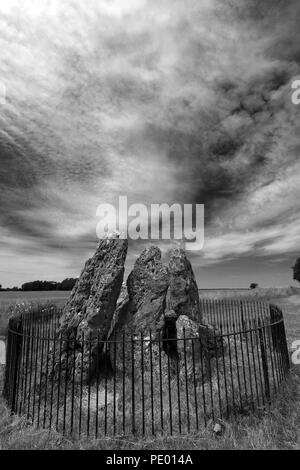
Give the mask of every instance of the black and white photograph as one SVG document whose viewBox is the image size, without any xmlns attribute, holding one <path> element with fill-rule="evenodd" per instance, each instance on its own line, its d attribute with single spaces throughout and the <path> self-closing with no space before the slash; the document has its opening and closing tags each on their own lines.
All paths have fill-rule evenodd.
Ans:
<svg viewBox="0 0 300 470">
<path fill-rule="evenodd" d="M 0 0 L 0 451 L 96 451 L 100 464 L 141 468 L 148 465 L 200 465 L 202 450 L 300 450 L 300 1 L 291 0 Z"/>
</svg>

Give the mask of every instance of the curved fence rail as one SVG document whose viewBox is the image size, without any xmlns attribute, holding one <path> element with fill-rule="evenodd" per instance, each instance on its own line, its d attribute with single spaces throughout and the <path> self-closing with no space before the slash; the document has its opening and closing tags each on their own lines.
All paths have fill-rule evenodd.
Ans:
<svg viewBox="0 0 300 470">
<path fill-rule="evenodd" d="M 57 333 L 61 311 L 50 307 L 12 318 L 9 323 L 4 394 L 12 412 L 25 415 L 31 421 L 44 428 L 54 428 L 61 432 L 79 436 L 83 434 L 96 436 L 137 434 L 142 435 L 164 433 L 171 434 L 194 433 L 209 421 L 251 411 L 268 406 L 288 374 L 289 360 L 282 312 L 275 306 L 257 301 L 234 300 L 216 301 L 202 299 L 201 304 L 202 316 L 208 326 L 200 326 L 195 332 L 195 324 L 187 320 L 177 331 L 176 337 L 160 332 L 124 332 L 102 341 L 98 332 L 88 336 L 82 333 L 64 335 Z"/>
</svg>

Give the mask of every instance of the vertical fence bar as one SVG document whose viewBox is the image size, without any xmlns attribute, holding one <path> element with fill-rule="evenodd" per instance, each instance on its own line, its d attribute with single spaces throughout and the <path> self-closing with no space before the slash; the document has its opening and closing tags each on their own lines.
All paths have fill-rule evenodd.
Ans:
<svg viewBox="0 0 300 470">
<path fill-rule="evenodd" d="M 220 383 L 219 364 L 219 354 L 217 342 L 217 333 L 215 328 L 215 326 L 213 330 L 214 342 L 215 355 L 216 363 L 216 371 L 217 377 L 218 395 L 219 407 L 220 415 L 221 420 L 223 416 L 222 409 L 222 403 L 221 396 Z M 222 338 L 219 339 L 222 341 Z"/>
<path fill-rule="evenodd" d="M 93 340 L 92 336 L 92 332 L 90 331 L 88 340 L 88 348 L 89 346 L 88 353 L 88 371 L 87 375 L 88 385 L 88 400 L 87 421 L 87 437 L 91 436 L 90 435 L 90 428 L 91 408 L 91 388 L 92 368 L 92 340 Z"/>
<path fill-rule="evenodd" d="M 183 328 L 183 333 L 184 353 L 184 360 L 185 380 L 185 384 L 186 400 L 186 404 L 187 422 L 187 426 L 188 434 L 190 431 L 190 416 L 189 397 L 188 378 L 187 364 L 187 360 L 186 343 L 187 342 L 185 328 Z"/>
<path fill-rule="evenodd" d="M 43 427 L 45 430 L 46 424 L 46 420 L 48 393 L 48 385 L 49 365 L 50 344 L 50 336 L 49 323 L 46 332 L 47 337 L 46 348 L 46 361 L 45 380 L 44 401 L 43 422 Z M 51 323 L 51 318 L 50 321 Z"/>
<path fill-rule="evenodd" d="M 231 336 L 231 328 L 227 323 L 227 343 L 229 358 L 229 359 L 230 378 L 232 397 L 232 408 L 234 413 L 236 413 L 235 404 L 235 392 L 233 376 L 232 358 L 231 351 L 231 344 L 230 340 Z"/>
<path fill-rule="evenodd" d="M 61 365 L 62 355 L 62 350 L 63 334 L 61 334 L 59 338 L 59 355 L 58 374 L 58 378 L 57 397 L 57 401 L 56 420 L 56 430 L 59 431 L 59 424 L 60 406 L 60 402 L 61 382 L 61 375 L 62 369 Z"/>
<path fill-rule="evenodd" d="M 14 413 L 18 412 L 19 387 L 20 379 L 20 367 L 22 356 L 23 331 L 22 316 L 16 321 L 15 329 L 16 333 L 15 334 L 16 338 L 15 349 L 15 363 L 13 375 L 14 377 L 14 386 L 13 401 L 13 405 L 12 409 Z"/>
<path fill-rule="evenodd" d="M 239 362 L 237 350 L 237 341 L 236 337 L 237 333 L 236 322 L 235 324 L 236 319 L 234 319 L 233 322 L 233 332 L 234 348 L 235 358 L 237 374 L 238 391 L 240 403 L 240 409 L 243 410 L 243 402 L 241 390 L 241 384 L 239 366 Z"/>
<path fill-rule="evenodd" d="M 125 404 L 126 406 L 125 399 L 125 386 L 126 388 L 125 379 L 126 368 L 125 363 L 125 331 L 123 331 L 122 348 L 122 395 L 123 404 L 122 402 L 123 425 L 123 434 L 127 433 L 126 432 L 126 423 Z"/>
<path fill-rule="evenodd" d="M 37 390 L 37 379 L 38 367 L 39 349 L 41 329 L 40 327 L 40 323 L 37 319 L 37 329 L 36 342 L 34 354 L 35 354 L 34 376 L 33 400 L 32 417 L 32 421 L 34 421 L 35 417 L 35 409 Z"/>
<path fill-rule="evenodd" d="M 21 328 L 20 332 L 21 336 L 21 344 L 20 357 L 18 371 L 18 382 L 19 380 L 18 389 L 17 411 L 20 415 L 22 412 L 22 408 L 24 401 L 24 378 L 25 362 L 26 336 L 26 316 L 22 314 L 21 317 Z"/>
<path fill-rule="evenodd" d="M 14 330 L 15 330 L 16 326 L 16 322 L 14 320 L 13 324 L 12 339 L 11 345 L 12 344 L 10 357 L 11 357 L 10 378 L 10 386 L 9 401 L 11 412 L 14 413 L 14 405 L 16 392 L 16 388 L 15 373 L 17 361 L 16 360 L 16 334 Z"/>
<path fill-rule="evenodd" d="M 212 373 L 211 354 L 207 344 L 206 343 L 206 348 L 205 352 L 206 354 L 206 358 L 205 358 L 208 370 L 209 386 L 210 394 L 211 414 L 213 421 L 215 418 L 214 402 L 213 393 L 213 385 L 212 378 L 213 380 Z"/>
<path fill-rule="evenodd" d="M 201 337 L 201 331 L 199 326 L 198 333 L 200 352 L 200 376 L 202 391 L 202 401 L 203 405 L 204 421 L 205 427 L 207 424 L 207 414 L 206 403 L 205 390 L 204 381 L 205 377 L 204 373 L 203 354 L 203 347 Z"/>
<path fill-rule="evenodd" d="M 106 354 L 105 357 L 105 389 L 104 393 L 105 397 L 104 414 L 105 414 L 104 419 L 104 434 L 107 435 L 108 421 L 108 354 Z"/>
<path fill-rule="evenodd" d="M 222 356 L 223 369 L 224 383 L 225 392 L 226 408 L 226 417 L 229 418 L 229 405 L 228 392 L 227 379 L 227 375 L 225 359 L 224 341 L 223 330 L 223 325 L 221 321 L 220 326 L 220 333 Z"/>
<path fill-rule="evenodd" d="M 247 326 L 245 321 L 244 314 L 243 301 L 240 301 L 240 308 L 241 314 L 240 318 L 241 322 L 240 321 L 241 325 L 241 330 L 244 331 L 247 329 Z"/>
<path fill-rule="evenodd" d="M 132 434 L 134 435 L 136 430 L 135 427 L 135 352 L 134 337 L 132 333 L 131 338 L 131 357 L 132 369 L 131 371 L 132 375 L 131 386 L 132 406 Z"/>
<path fill-rule="evenodd" d="M 161 427 L 162 433 L 164 430 L 164 421 L 163 402 L 163 396 L 162 377 L 162 342 L 161 329 L 159 332 L 159 340 L 158 338 L 159 344 L 159 377 L 160 397 L 160 417 Z"/>
<path fill-rule="evenodd" d="M 69 364 L 69 360 L 70 340 L 70 331 L 66 336 L 66 340 L 64 348 L 65 349 L 66 359 L 65 363 L 64 386 L 64 391 L 63 412 L 63 434 L 65 434 L 66 428 L 66 416 L 67 406 L 68 388 L 68 384 L 69 376 L 68 372 Z"/>
<path fill-rule="evenodd" d="M 53 412 L 53 408 L 54 390 L 55 374 L 55 370 L 56 346 L 56 338 L 54 335 L 53 343 L 52 358 L 51 377 L 51 386 L 50 405 L 50 409 L 49 424 L 50 430 L 52 426 Z"/>
<path fill-rule="evenodd" d="M 29 362 L 30 354 L 31 334 L 30 321 L 29 316 L 26 321 L 27 322 L 26 329 L 26 343 L 25 364 L 25 370 L 24 385 L 23 402 L 21 412 L 25 414 L 26 412 L 26 405 L 28 402 L 27 389 L 27 385 L 29 373 Z"/>
<path fill-rule="evenodd" d="M 197 380 L 196 376 L 195 357 L 195 353 L 194 338 L 190 341 L 192 341 L 192 359 L 193 377 L 194 393 L 195 411 L 196 429 L 198 432 L 199 428 L 198 409 L 197 390 Z M 178 364 L 178 360 L 177 358 L 177 362 Z"/>
<path fill-rule="evenodd" d="M 272 341 L 273 345 L 274 358 L 276 369 L 277 383 L 277 387 L 278 389 L 281 381 L 281 379 L 278 349 L 279 345 L 278 337 L 277 322 L 278 321 L 276 317 L 274 319 L 273 317 L 273 322 L 271 328 Z"/>
<path fill-rule="evenodd" d="M 170 357 L 168 353 L 167 355 L 167 360 L 168 378 L 168 387 L 169 405 L 169 418 L 170 434 L 173 435 L 173 428 L 172 409 L 172 401 L 171 384 L 171 380 L 170 361 Z M 168 332 L 167 335 L 167 340 L 169 340 L 168 336 Z"/>
<path fill-rule="evenodd" d="M 247 360 L 248 364 L 249 382 L 250 386 L 251 402 L 252 409 L 254 410 L 254 393 L 253 389 L 254 387 L 252 381 L 251 361 L 250 359 L 249 340 L 248 335 L 250 335 L 250 331 L 251 327 L 249 322 L 249 318 L 247 318 L 247 330 L 245 334 L 246 348 Z"/>
<path fill-rule="evenodd" d="M 269 322 L 265 327 L 264 333 L 265 335 L 266 347 L 268 351 L 269 349 L 269 355 L 271 363 L 272 379 L 273 388 L 273 392 L 276 393 L 277 388 L 276 381 L 276 374 L 274 362 L 273 347 L 271 335 L 271 329 L 270 324 L 271 320 L 269 320 Z"/>
<path fill-rule="evenodd" d="M 153 360 L 152 341 L 152 332 L 150 328 L 149 335 L 149 342 L 150 362 L 150 383 L 151 403 L 151 425 L 152 435 L 156 434 L 155 433 L 154 411 L 154 391 L 153 372 Z"/>
<path fill-rule="evenodd" d="M 252 356 L 252 361 L 254 374 L 255 388 L 256 392 L 256 396 L 258 407 L 260 404 L 257 378 L 256 367 L 255 356 L 254 351 L 255 351 L 254 347 L 253 336 L 253 331 L 255 331 L 254 327 L 253 326 L 253 319 L 250 319 L 249 323 L 250 325 L 250 330 L 249 328 L 250 336 L 250 340 Z"/>
<path fill-rule="evenodd" d="M 254 320 L 254 321 L 255 341 L 257 354 L 257 358 L 259 374 L 260 386 L 261 390 L 262 404 L 265 405 L 264 382 L 263 384 L 263 374 L 261 364 L 259 346 L 259 333 L 258 320 L 259 316 L 258 314 Z"/>
<path fill-rule="evenodd" d="M 115 436 L 116 434 L 116 370 L 117 364 L 116 366 L 117 350 L 117 346 L 116 329 L 114 332 L 114 339 L 113 348 L 114 352 L 113 365 L 113 432 Z"/>
<path fill-rule="evenodd" d="M 106 349 L 105 359 L 104 357 L 105 362 L 104 379 L 104 431 L 105 437 L 107 434 L 107 416 L 108 394 L 108 389 L 107 391 L 108 383 L 108 353 L 109 353 Z M 109 343 L 109 348 L 111 347 Z"/>
<path fill-rule="evenodd" d="M 176 367 L 177 387 L 177 394 L 178 414 L 178 428 L 180 435 L 182 431 L 182 426 L 181 407 L 181 402 L 180 383 L 180 366 L 179 362 L 178 343 L 178 339 L 177 342 Z"/>
<path fill-rule="evenodd" d="M 101 361 L 100 352 L 100 335 L 98 330 L 96 339 L 97 345 L 97 366 L 96 373 L 97 371 L 96 384 L 96 411 L 95 432 L 95 436 L 96 440 L 98 438 L 99 418 L 99 400 L 100 370 L 100 359 Z M 105 356 L 106 354 L 107 342 L 106 342 L 104 347 L 105 351 Z"/>
<path fill-rule="evenodd" d="M 284 353 L 283 337 L 282 330 L 282 322 L 281 318 L 278 322 L 278 327 L 277 325 L 278 330 L 279 344 L 279 359 L 281 374 L 281 381 L 283 381 L 285 377 L 285 374 L 286 370 L 285 368 Z"/>
<path fill-rule="evenodd" d="M 75 396 L 75 381 L 76 361 L 76 334 L 74 334 L 73 346 L 72 363 L 72 370 L 71 368 L 72 374 L 72 378 L 71 405 L 71 416 L 70 431 L 71 435 L 73 434 L 74 426 L 74 416 Z"/>
<path fill-rule="evenodd" d="M 259 319 L 258 325 L 259 331 L 259 336 L 261 353 L 262 365 L 264 380 L 264 384 L 265 394 L 268 404 L 270 404 L 270 386 L 269 381 L 268 364 L 267 355 L 263 336 L 261 320 Z"/>
<path fill-rule="evenodd" d="M 239 318 L 238 319 L 239 339 L 240 343 L 241 354 L 242 370 L 243 374 L 244 390 L 245 401 L 248 405 L 248 394 L 247 387 L 246 372 L 245 365 L 244 346 L 243 342 L 244 343 L 243 339 L 245 338 L 245 332 L 247 328 L 244 317 L 243 316 L 243 308 L 241 304 L 241 314 Z"/>
<path fill-rule="evenodd" d="M 26 316 L 22 314 L 21 316 L 22 332 L 21 337 L 22 335 L 22 343 L 20 356 L 20 362 L 18 374 L 19 378 L 19 387 L 18 398 L 17 411 L 20 415 L 22 412 L 22 408 L 24 400 L 24 379 L 25 361 L 26 339 Z"/>
<path fill-rule="evenodd" d="M 6 348 L 6 360 L 5 377 L 4 392 L 4 396 L 7 401 L 7 402 L 10 407 L 11 388 L 10 377 L 10 373 L 12 365 L 11 347 L 12 339 L 12 334 L 11 329 L 12 323 L 12 319 L 10 319 L 8 328 L 8 332 Z"/>
<path fill-rule="evenodd" d="M 285 358 L 286 368 L 286 372 L 287 374 L 290 368 L 290 361 L 288 347 L 287 343 L 285 326 L 283 316 L 283 314 L 281 315 L 282 319 L 282 325 L 283 343 Z"/>
<path fill-rule="evenodd" d="M 141 398 L 142 402 L 142 434 L 145 435 L 145 393 L 144 374 L 144 342 L 143 333 L 141 330 L 140 334 L 141 354 L 141 382 L 142 394 Z"/>
<path fill-rule="evenodd" d="M 83 378 L 84 364 L 85 344 L 85 338 L 84 333 L 82 330 L 81 336 L 81 340 L 82 348 L 81 352 L 80 371 L 80 394 L 79 413 L 79 430 L 78 428 L 79 437 L 81 436 L 82 428 L 82 422 L 83 394 Z"/>
<path fill-rule="evenodd" d="M 39 428 L 40 420 L 41 405 L 42 395 L 42 389 L 43 375 L 44 359 L 45 339 L 46 333 L 45 335 L 45 331 L 46 323 L 44 319 L 42 322 L 41 335 L 41 360 L 40 365 L 39 386 L 38 407 L 38 412 L 37 425 Z"/>
</svg>

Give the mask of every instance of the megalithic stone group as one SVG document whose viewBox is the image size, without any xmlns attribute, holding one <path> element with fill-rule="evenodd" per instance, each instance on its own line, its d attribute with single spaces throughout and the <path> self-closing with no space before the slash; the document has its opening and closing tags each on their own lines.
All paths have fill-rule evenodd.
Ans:
<svg viewBox="0 0 300 470">
<path fill-rule="evenodd" d="M 107 340 L 121 336 L 124 331 L 149 333 L 150 328 L 154 333 L 159 331 L 170 336 L 176 336 L 176 324 L 181 325 L 180 317 L 188 318 L 195 332 L 202 321 L 199 303 L 198 288 L 192 267 L 183 249 L 176 248 L 171 251 L 168 267 L 162 263 L 162 255 L 159 247 L 151 246 L 143 251 L 136 261 L 125 286 L 123 282 L 128 245 L 128 241 L 116 236 L 101 240 L 93 257 L 88 260 L 64 308 L 57 336 L 59 340 L 65 339 L 60 356 L 60 369 L 65 367 L 67 352 L 69 357 L 75 357 L 76 376 L 81 376 L 86 383 L 90 381 L 97 368 Z M 98 340 L 91 341 L 91 348 L 82 348 L 83 344 L 94 338 Z M 69 348 L 76 349 L 70 354 Z M 102 350 L 98 351 L 100 343 Z"/>
</svg>

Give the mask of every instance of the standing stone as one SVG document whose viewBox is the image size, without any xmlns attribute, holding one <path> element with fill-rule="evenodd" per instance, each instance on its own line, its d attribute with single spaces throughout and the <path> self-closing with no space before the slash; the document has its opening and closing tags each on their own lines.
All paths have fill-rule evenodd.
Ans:
<svg viewBox="0 0 300 470">
<path fill-rule="evenodd" d="M 110 344 L 110 358 L 112 366 L 118 370 L 122 370 L 122 363 L 131 364 L 132 356 L 132 346 L 130 340 L 131 336 L 137 340 L 142 332 L 145 338 L 149 336 L 149 331 L 151 328 L 154 339 L 158 329 L 162 328 L 166 302 L 166 297 L 168 286 L 168 269 L 162 264 L 161 257 L 161 252 L 159 248 L 152 246 L 143 251 L 135 263 L 134 267 L 127 280 L 127 284 L 128 298 L 125 294 L 118 304 L 116 315 L 117 316 L 112 337 L 121 340 L 126 334 L 126 343 L 124 349 L 119 348 L 115 349 L 113 344 Z M 137 368 L 140 369 L 141 352 L 139 342 L 135 347 L 135 356 L 138 362 Z M 145 359 L 145 368 L 147 368 L 148 361 Z M 131 373 L 130 366 L 126 374 Z"/>
<path fill-rule="evenodd" d="M 158 247 L 152 246 L 143 251 L 135 263 L 133 270 L 130 274 L 127 281 L 127 286 L 129 298 L 128 319 L 129 321 L 128 326 L 136 330 L 140 330 L 149 331 L 150 328 L 155 329 L 165 310 L 166 302 L 166 296 L 169 284 L 168 269 L 162 264 L 161 257 L 161 252 Z"/>
<path fill-rule="evenodd" d="M 177 341 L 177 351 L 180 368 L 185 368 L 185 361 L 187 362 L 188 366 L 187 372 L 189 377 L 192 378 L 194 373 L 193 366 L 194 360 L 198 366 L 201 362 L 201 371 L 198 367 L 199 380 L 206 381 L 214 372 L 218 358 L 226 351 L 226 346 L 220 334 L 210 325 L 201 325 L 184 315 L 180 315 L 176 321 Z"/>
<path fill-rule="evenodd" d="M 180 249 L 174 249 L 171 253 L 169 263 L 169 288 L 167 296 L 167 310 L 174 311 L 177 317 L 184 315 L 197 322 L 202 323 L 202 316 L 200 310 L 198 288 L 190 261 L 187 258 L 184 250 Z"/>
<path fill-rule="evenodd" d="M 110 330 L 112 321 L 123 282 L 124 268 L 128 245 L 128 241 L 115 238 L 108 238 L 100 241 L 93 257 L 87 261 L 79 278 L 63 311 L 57 338 L 64 339 L 68 338 L 69 342 L 64 342 L 63 353 L 61 362 L 65 362 L 66 348 L 76 349 L 75 359 L 76 369 L 76 376 L 83 375 L 83 380 L 87 382 L 97 367 L 101 353 L 98 346 L 103 349 L 104 343 Z M 73 355 L 69 353 L 69 363 Z"/>
</svg>

